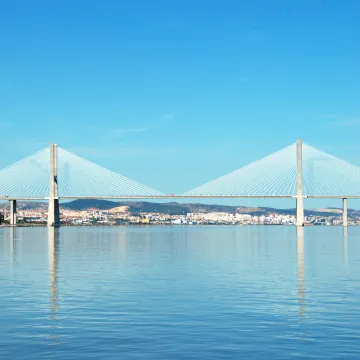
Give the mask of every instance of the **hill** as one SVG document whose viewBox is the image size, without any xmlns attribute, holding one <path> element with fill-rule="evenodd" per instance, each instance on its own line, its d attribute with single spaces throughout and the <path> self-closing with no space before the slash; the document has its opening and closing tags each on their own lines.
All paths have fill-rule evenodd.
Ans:
<svg viewBox="0 0 360 360">
<path fill-rule="evenodd" d="M 128 207 L 128 211 L 132 213 L 147 212 L 151 212 L 164 213 L 176 215 L 185 215 L 186 213 L 213 212 L 219 212 L 240 213 L 256 215 L 266 215 L 270 213 L 285 214 L 296 215 L 296 208 L 285 209 L 281 209 L 266 207 L 250 207 L 212 204 L 190 203 L 179 203 L 175 202 L 157 203 L 142 201 L 141 202 L 127 201 L 119 202 L 104 200 L 81 199 L 61 204 L 62 208 L 66 208 L 76 210 L 85 210 L 91 208 L 95 208 L 101 210 L 108 210 L 120 207 Z M 333 216 L 337 216 L 341 215 L 341 209 L 332 209 L 321 209 L 305 210 L 305 215 Z M 349 216 L 350 215 L 360 214 L 358 210 L 348 209 Z"/>
<path fill-rule="evenodd" d="M 231 213 L 240 213 L 256 215 L 266 215 L 270 213 L 296 215 L 296 208 L 282 209 L 266 207 L 250 207 L 212 204 L 190 203 L 179 203 L 175 202 L 159 203 L 140 201 L 124 201 L 120 202 L 97 199 L 80 199 L 59 204 L 63 209 L 82 210 L 92 209 L 117 211 L 120 212 L 126 210 L 132 213 L 149 212 L 165 213 L 175 215 L 184 215 L 187 213 L 226 212 Z M 334 208 L 322 208 L 320 209 L 305 210 L 305 215 L 332 216 L 341 216 L 342 209 Z M 47 202 L 24 202 L 20 201 L 18 204 L 18 209 L 47 209 Z M 360 216 L 360 210 L 349 209 L 348 213 L 350 217 L 356 216 Z M 0 209 L 8 208 L 8 202 L 0 203 Z"/>
</svg>

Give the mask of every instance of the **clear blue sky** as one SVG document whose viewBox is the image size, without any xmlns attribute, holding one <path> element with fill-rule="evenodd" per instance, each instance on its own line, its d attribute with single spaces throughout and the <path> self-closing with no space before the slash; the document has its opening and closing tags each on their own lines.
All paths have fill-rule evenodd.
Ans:
<svg viewBox="0 0 360 360">
<path fill-rule="evenodd" d="M 86 1 L 14 0 L 0 2 L 0 95 L 1 167 L 20 159 L 54 141 L 63 147 L 113 170 L 167 193 L 180 193 L 290 144 L 300 137 L 313 146 L 360 165 L 360 46 L 359 0 L 339 1 L 196 0 Z"/>
</svg>

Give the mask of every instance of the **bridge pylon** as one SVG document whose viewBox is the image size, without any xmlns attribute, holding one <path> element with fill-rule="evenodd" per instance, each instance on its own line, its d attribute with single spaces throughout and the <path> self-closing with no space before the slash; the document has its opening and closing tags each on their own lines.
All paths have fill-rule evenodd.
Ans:
<svg viewBox="0 0 360 360">
<path fill-rule="evenodd" d="M 49 195 L 48 216 L 48 220 L 47 224 L 49 227 L 53 226 L 55 227 L 60 226 L 60 211 L 59 207 L 58 186 L 58 149 L 57 144 L 51 142 L 50 147 L 50 190 Z"/>
<path fill-rule="evenodd" d="M 348 226 L 348 203 L 347 198 L 343 198 L 343 226 L 346 227 Z"/>
<path fill-rule="evenodd" d="M 9 215 L 9 222 L 11 226 L 16 226 L 16 222 L 17 217 L 16 212 L 17 214 L 17 201 L 14 199 L 13 199 L 9 201 L 10 206 Z"/>
<path fill-rule="evenodd" d="M 304 226 L 304 214 L 303 193 L 302 171 L 302 141 L 300 138 L 297 142 L 297 184 L 296 205 L 296 226 L 300 227 Z"/>
</svg>

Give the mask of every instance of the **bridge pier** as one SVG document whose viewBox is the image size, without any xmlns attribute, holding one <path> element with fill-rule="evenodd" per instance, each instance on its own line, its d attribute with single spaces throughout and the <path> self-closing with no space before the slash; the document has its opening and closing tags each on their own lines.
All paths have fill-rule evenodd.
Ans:
<svg viewBox="0 0 360 360">
<path fill-rule="evenodd" d="M 346 227 L 348 226 L 348 203 L 347 198 L 343 198 L 343 226 Z"/>
<path fill-rule="evenodd" d="M 58 162 L 57 145 L 51 142 L 50 147 L 50 190 L 49 199 L 48 214 L 48 218 L 47 225 L 50 227 L 56 227 L 60 225 L 60 214 L 58 192 L 58 183 L 57 179 L 58 171 Z"/>
<path fill-rule="evenodd" d="M 11 226 L 16 226 L 16 213 L 17 211 L 16 200 L 9 200 L 10 205 L 9 222 Z"/>
<path fill-rule="evenodd" d="M 302 196 L 300 199 L 299 196 L 296 200 L 296 226 L 299 227 L 303 227 L 304 225 L 304 213 L 303 200 Z"/>
<path fill-rule="evenodd" d="M 304 226 L 304 214 L 303 195 L 302 174 L 302 140 L 299 139 L 297 142 L 297 186 L 296 207 L 296 227 L 300 227 Z"/>
<path fill-rule="evenodd" d="M 49 198 L 48 213 L 48 218 L 47 225 L 50 227 L 56 227 L 60 226 L 60 215 L 59 204 L 59 200 L 54 198 Z"/>
</svg>

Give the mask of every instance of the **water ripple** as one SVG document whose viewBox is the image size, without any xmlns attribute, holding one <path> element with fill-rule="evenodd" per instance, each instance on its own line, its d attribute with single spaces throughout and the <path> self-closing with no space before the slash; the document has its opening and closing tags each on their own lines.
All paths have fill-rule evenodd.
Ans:
<svg viewBox="0 0 360 360">
<path fill-rule="evenodd" d="M 360 228 L 350 228 L 348 233 L 329 227 L 308 228 L 302 233 L 291 227 L 203 227 L 100 228 L 62 228 L 58 230 L 38 228 L 0 229 L 0 328 L 2 335 L 0 341 L 0 358 L 9 359 L 218 359 L 290 359 L 357 359 L 360 351 L 360 271 Z"/>
</svg>

